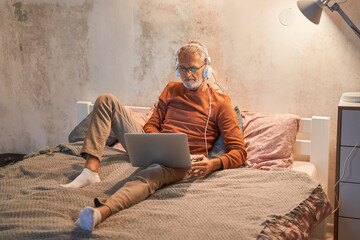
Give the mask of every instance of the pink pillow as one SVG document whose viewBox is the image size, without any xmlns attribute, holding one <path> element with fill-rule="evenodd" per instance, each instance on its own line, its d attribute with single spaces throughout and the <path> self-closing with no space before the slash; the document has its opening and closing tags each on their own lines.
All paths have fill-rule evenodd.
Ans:
<svg viewBox="0 0 360 240">
<path fill-rule="evenodd" d="M 144 111 L 139 111 L 134 108 L 130 108 L 125 106 L 125 107 L 133 118 L 143 127 L 147 121 L 148 121 L 152 114 L 154 109 L 152 108 L 146 113 L 142 112 Z"/>
<path fill-rule="evenodd" d="M 293 161 L 293 156 L 292 152 L 296 137 L 299 127 L 300 117 L 296 115 L 290 114 L 262 113 L 257 113 L 245 111 L 242 111 L 245 147 L 247 151 L 247 159 L 243 166 L 248 168 L 252 168 L 268 170 L 274 167 L 291 168 Z"/>
</svg>

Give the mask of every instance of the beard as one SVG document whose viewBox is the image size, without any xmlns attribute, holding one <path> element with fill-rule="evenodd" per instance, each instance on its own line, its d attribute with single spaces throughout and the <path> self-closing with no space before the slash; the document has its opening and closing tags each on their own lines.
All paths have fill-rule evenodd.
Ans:
<svg viewBox="0 0 360 240">
<path fill-rule="evenodd" d="M 202 79 L 186 78 L 184 79 L 182 79 L 183 84 L 187 89 L 192 90 L 197 90 L 202 83 L 203 80 Z M 184 81 L 187 80 L 189 79 L 196 80 L 194 81 Z"/>
</svg>

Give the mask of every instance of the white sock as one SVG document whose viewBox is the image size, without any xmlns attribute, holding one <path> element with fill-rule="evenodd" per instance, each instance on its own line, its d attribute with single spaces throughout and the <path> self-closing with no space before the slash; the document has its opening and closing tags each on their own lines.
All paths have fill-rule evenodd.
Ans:
<svg viewBox="0 0 360 240">
<path fill-rule="evenodd" d="M 79 216 L 79 217 L 75 223 L 77 225 L 84 230 L 88 231 L 92 231 L 96 225 L 100 223 L 101 221 L 101 215 L 100 211 L 94 208 L 90 207 L 86 207 L 80 211 Z"/>
<path fill-rule="evenodd" d="M 67 184 L 61 185 L 60 185 L 61 187 L 70 188 L 80 188 L 89 185 L 93 183 L 101 182 L 100 178 L 98 173 L 96 173 L 89 169 L 85 168 L 84 168 L 80 175 L 76 177 L 73 181 Z"/>
</svg>

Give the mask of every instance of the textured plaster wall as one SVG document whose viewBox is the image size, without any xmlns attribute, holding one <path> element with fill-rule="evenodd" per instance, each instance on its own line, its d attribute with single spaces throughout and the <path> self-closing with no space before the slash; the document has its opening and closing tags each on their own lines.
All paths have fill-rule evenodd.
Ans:
<svg viewBox="0 0 360 240">
<path fill-rule="evenodd" d="M 89 100 L 94 101 L 99 94 L 110 92 L 114 94 L 123 102 L 127 102 L 128 98 L 137 90 L 138 85 L 134 80 L 134 54 L 133 17 L 133 1 L 128 1 L 108 0 L 106 1 L 93 1 L 93 7 L 88 16 L 88 54 L 87 58 L 89 73 L 88 80 L 85 90 L 85 100 Z"/>
<path fill-rule="evenodd" d="M 319 26 L 313 24 L 303 17 L 296 7 L 296 0 L 266 0 L 246 1 L 230 0 L 220 1 L 200 0 L 196 1 L 184 0 L 139 0 L 135 1 L 119 0 L 93 1 L 89 0 L 63 1 L 44 0 L 18 1 L 0 1 L 0 152 L 31 152 L 47 145 L 53 146 L 66 141 L 69 132 L 75 124 L 75 101 L 80 100 L 95 100 L 100 93 L 112 92 L 126 105 L 152 106 L 168 81 L 178 81 L 173 72 L 175 51 L 185 42 L 195 39 L 202 41 L 208 48 L 218 82 L 232 99 L 233 105 L 237 105 L 243 110 L 274 112 L 290 112 L 305 117 L 320 115 L 331 117 L 330 188 L 334 181 L 337 105 L 342 92 L 360 91 L 360 41 L 337 13 L 325 9 Z M 340 5 L 356 25 L 360 27 L 360 0 L 352 0 Z M 295 22 L 286 26 L 280 23 L 278 16 L 287 9 Z"/>
<path fill-rule="evenodd" d="M 88 13 L 92 6 L 91 2 L 83 1 L 46 1 L 35 0 L 31 1 L 0 1 L 0 115 L 0 152 L 13 152 L 30 153 L 48 145 L 55 145 L 66 140 L 69 130 L 75 122 L 75 110 L 71 107 L 77 99 L 83 97 L 88 77 L 87 53 L 88 49 L 87 27 Z"/>
</svg>

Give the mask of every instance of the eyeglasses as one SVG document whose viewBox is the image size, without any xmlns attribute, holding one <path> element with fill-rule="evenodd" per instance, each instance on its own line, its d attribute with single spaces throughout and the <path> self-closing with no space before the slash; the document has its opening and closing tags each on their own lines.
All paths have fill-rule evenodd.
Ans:
<svg viewBox="0 0 360 240">
<path fill-rule="evenodd" d="M 187 73 L 190 69 L 191 73 L 195 73 L 206 64 L 204 63 L 203 65 L 198 68 L 193 66 L 192 66 L 188 68 L 187 68 L 183 66 L 179 66 L 179 70 L 182 72 L 186 72 Z"/>
</svg>

